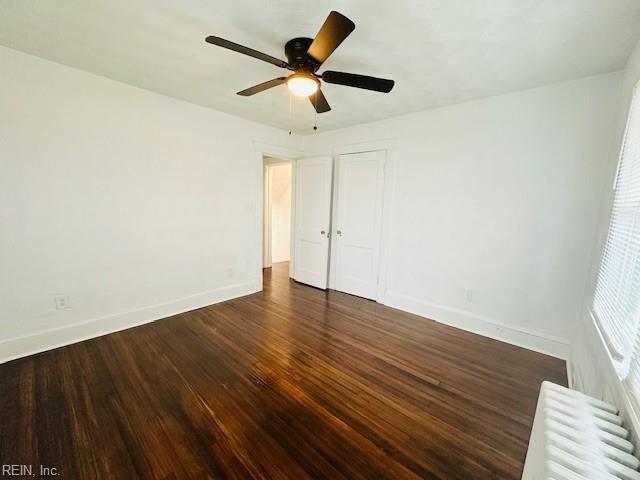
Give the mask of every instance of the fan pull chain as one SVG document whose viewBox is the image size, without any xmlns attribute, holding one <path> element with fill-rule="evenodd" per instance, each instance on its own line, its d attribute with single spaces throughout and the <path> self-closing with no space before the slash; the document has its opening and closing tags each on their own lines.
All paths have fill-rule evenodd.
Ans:
<svg viewBox="0 0 640 480">
<path fill-rule="evenodd" d="M 314 123 L 313 130 L 316 131 L 317 131 L 318 127 L 317 126 L 317 117 L 318 97 L 318 91 L 320 90 L 316 90 L 316 91 L 314 94 L 315 99 L 314 112 Z"/>
<path fill-rule="evenodd" d="M 289 90 L 289 122 L 290 126 L 289 135 L 292 135 L 292 94 Z"/>
</svg>

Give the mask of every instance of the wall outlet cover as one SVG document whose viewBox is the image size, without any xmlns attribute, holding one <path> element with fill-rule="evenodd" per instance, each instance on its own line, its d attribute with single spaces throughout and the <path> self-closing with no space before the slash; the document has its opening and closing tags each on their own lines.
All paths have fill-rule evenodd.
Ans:
<svg viewBox="0 0 640 480">
<path fill-rule="evenodd" d="M 68 295 L 64 294 L 58 294 L 54 295 L 55 307 L 57 310 L 68 309 L 70 308 L 69 297 Z"/>
</svg>

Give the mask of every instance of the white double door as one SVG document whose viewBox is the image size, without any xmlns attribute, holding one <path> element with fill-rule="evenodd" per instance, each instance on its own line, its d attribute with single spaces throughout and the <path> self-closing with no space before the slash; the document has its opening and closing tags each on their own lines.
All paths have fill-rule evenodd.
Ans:
<svg viewBox="0 0 640 480">
<path fill-rule="evenodd" d="M 296 220 L 294 254 L 294 277 L 297 281 L 321 288 L 326 288 L 329 276 L 329 264 L 331 268 L 332 289 L 371 299 L 377 298 L 385 166 L 386 151 L 375 151 L 342 155 L 337 158 L 335 176 L 332 171 L 333 160 L 329 157 L 299 160 L 296 164 Z"/>
</svg>

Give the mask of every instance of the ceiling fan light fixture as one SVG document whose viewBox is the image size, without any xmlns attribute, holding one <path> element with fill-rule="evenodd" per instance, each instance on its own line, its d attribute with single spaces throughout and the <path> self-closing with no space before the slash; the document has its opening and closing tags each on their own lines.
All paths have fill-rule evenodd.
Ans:
<svg viewBox="0 0 640 480">
<path fill-rule="evenodd" d="M 313 75 L 305 73 L 299 72 L 288 77 L 286 82 L 289 89 L 294 95 L 302 97 L 308 97 L 317 91 L 319 87 L 319 82 Z"/>
<path fill-rule="evenodd" d="M 351 73 L 325 70 L 321 75 L 317 73 L 324 63 L 351 33 L 355 28 L 353 21 L 336 11 L 331 11 L 315 37 L 296 37 L 286 42 L 284 48 L 287 61 L 280 59 L 259 51 L 210 34 L 205 38 L 206 42 L 256 59 L 293 72 L 288 77 L 281 76 L 236 92 L 239 96 L 248 97 L 285 84 L 291 93 L 300 97 L 307 97 L 317 114 L 332 111 L 321 89 L 321 84 L 333 84 L 386 93 L 390 92 L 395 84 L 392 80 Z"/>
</svg>

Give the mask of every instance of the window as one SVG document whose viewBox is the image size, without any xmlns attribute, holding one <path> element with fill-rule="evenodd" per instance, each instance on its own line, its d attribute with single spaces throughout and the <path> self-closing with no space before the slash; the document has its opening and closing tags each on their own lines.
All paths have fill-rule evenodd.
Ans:
<svg viewBox="0 0 640 480">
<path fill-rule="evenodd" d="M 627 377 L 631 371 L 635 372 L 640 393 L 640 365 L 631 365 L 640 363 L 640 340 L 639 336 L 640 316 L 640 110 L 638 96 L 638 88 L 635 89 L 631 104 L 614 187 L 614 197 L 608 234 L 599 270 L 593 303 L 593 313 L 597 324 L 606 342 L 619 374 L 623 378 Z"/>
</svg>

